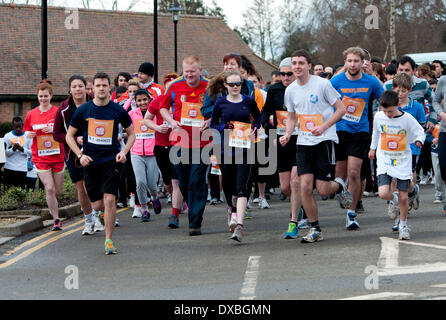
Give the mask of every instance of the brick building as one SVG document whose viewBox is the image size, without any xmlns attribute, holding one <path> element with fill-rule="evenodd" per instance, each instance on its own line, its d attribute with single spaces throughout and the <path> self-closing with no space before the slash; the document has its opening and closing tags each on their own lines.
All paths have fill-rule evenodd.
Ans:
<svg viewBox="0 0 446 320">
<path fill-rule="evenodd" d="M 66 29 L 66 23 L 72 13 L 64 8 L 49 7 L 48 12 L 48 74 L 56 92 L 52 102 L 56 104 L 67 96 L 69 77 L 74 74 L 80 74 L 91 78 L 96 72 L 101 71 L 108 73 L 112 79 L 121 71 L 136 72 L 140 63 L 147 61 L 153 62 L 153 14 L 125 12 L 119 12 L 78 9 L 78 29 Z M 14 115 L 24 116 L 37 102 L 35 88 L 41 77 L 41 8 L 37 6 L 0 4 L 0 86 L 0 123 L 9 122 Z M 212 76 L 222 71 L 222 58 L 226 53 L 235 52 L 246 55 L 254 64 L 265 80 L 270 80 L 270 74 L 276 67 L 253 53 L 246 43 L 219 18 L 211 17 L 181 15 L 178 25 L 178 65 L 180 69 L 183 56 L 194 55 L 200 58 L 204 69 Z M 171 15 L 158 15 L 158 65 L 159 79 L 164 74 L 174 70 L 174 29 Z"/>
</svg>

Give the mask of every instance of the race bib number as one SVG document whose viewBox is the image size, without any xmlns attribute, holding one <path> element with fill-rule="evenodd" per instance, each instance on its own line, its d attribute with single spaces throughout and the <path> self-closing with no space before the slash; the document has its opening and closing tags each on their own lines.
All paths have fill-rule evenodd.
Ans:
<svg viewBox="0 0 446 320">
<path fill-rule="evenodd" d="M 277 125 L 277 134 L 281 135 L 285 135 L 286 131 L 286 127 L 288 114 L 288 111 L 276 111 Z M 296 135 L 298 134 L 297 125 L 297 121 L 296 123 L 295 129 L 292 134 L 292 135 Z"/>
<path fill-rule="evenodd" d="M 181 119 L 180 123 L 183 125 L 188 126 L 197 127 L 201 127 L 204 121 L 204 117 L 201 114 L 201 104 L 196 103 L 182 102 Z"/>
<path fill-rule="evenodd" d="M 251 141 L 249 137 L 249 135 L 251 131 L 251 125 L 252 124 L 235 121 L 231 123 L 233 123 L 234 127 L 230 134 L 229 139 L 229 146 L 232 147 L 241 148 L 245 148 L 249 149 L 251 146 Z"/>
<path fill-rule="evenodd" d="M 217 157 L 215 155 L 211 155 L 211 159 L 210 157 L 211 163 L 211 174 L 217 175 L 221 175 L 222 174 L 220 168 L 219 163 L 218 165 Z"/>
<path fill-rule="evenodd" d="M 100 145 L 112 145 L 112 141 L 114 124 L 114 120 L 99 120 L 90 118 L 88 122 L 88 142 L 93 144 Z"/>
<path fill-rule="evenodd" d="M 397 134 L 381 133 L 381 149 L 386 157 L 394 160 L 399 159 L 406 157 L 405 153 L 406 151 L 406 134 Z M 392 161 L 396 166 L 397 161 Z"/>
<path fill-rule="evenodd" d="M 17 143 L 21 146 L 23 147 L 24 146 L 26 142 L 25 141 L 25 137 L 23 136 L 20 137 L 12 138 L 11 137 L 10 142 L 12 146 Z"/>
<path fill-rule="evenodd" d="M 342 119 L 346 120 L 347 121 L 358 123 L 359 122 L 361 118 L 366 104 L 364 100 L 363 99 L 355 98 L 350 98 L 346 96 L 344 96 L 342 101 L 344 105 L 346 108 L 346 112 Z"/>
<path fill-rule="evenodd" d="M 54 140 L 52 135 L 40 135 L 42 136 L 37 136 L 37 144 L 38 156 L 46 156 L 60 154 L 60 148 L 59 143 Z"/>
<path fill-rule="evenodd" d="M 150 139 L 155 138 L 155 131 L 147 127 L 144 123 L 144 119 L 139 119 L 135 121 L 135 131 L 136 139 Z"/>
<path fill-rule="evenodd" d="M 323 122 L 322 114 L 313 114 L 307 115 L 299 114 L 299 126 L 300 130 L 303 135 L 312 135 L 311 130 L 312 130 L 316 127 L 320 126 L 324 123 Z"/>
</svg>

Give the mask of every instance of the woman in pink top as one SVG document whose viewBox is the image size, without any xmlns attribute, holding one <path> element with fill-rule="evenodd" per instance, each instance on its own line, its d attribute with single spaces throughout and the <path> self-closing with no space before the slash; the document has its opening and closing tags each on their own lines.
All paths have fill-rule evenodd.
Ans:
<svg viewBox="0 0 446 320">
<path fill-rule="evenodd" d="M 137 195 L 140 203 L 140 207 L 135 206 L 135 210 L 140 210 L 142 214 L 141 217 L 141 222 L 148 222 L 151 220 L 147 205 L 148 203 L 147 191 L 148 189 L 153 199 L 152 203 L 156 215 L 161 212 L 161 205 L 157 195 L 157 183 L 159 176 L 159 171 L 154 154 L 155 138 L 155 132 L 144 125 L 144 117 L 149 104 L 152 99 L 147 90 L 143 89 L 138 89 L 135 93 L 135 100 L 138 108 L 129 112 L 129 116 L 131 117 L 136 135 L 136 140 L 131 150 L 131 160 L 136 180 Z"/>
</svg>

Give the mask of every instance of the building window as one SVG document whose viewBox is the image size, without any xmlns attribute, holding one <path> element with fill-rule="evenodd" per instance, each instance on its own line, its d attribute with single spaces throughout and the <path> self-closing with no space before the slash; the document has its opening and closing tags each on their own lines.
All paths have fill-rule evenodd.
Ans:
<svg viewBox="0 0 446 320">
<path fill-rule="evenodd" d="M 22 102 L 17 102 L 19 103 L 14 103 L 14 116 L 22 116 L 23 114 L 23 106 Z"/>
</svg>

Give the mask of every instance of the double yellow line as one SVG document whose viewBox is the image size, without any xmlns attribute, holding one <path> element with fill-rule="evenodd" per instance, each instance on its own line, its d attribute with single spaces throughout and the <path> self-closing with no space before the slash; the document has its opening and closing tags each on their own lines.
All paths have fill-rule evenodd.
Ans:
<svg viewBox="0 0 446 320">
<path fill-rule="evenodd" d="M 13 254 L 17 252 L 23 248 L 33 244 L 43 239 L 54 235 L 55 236 L 41 243 L 36 246 L 29 249 L 20 254 L 16 257 L 10 259 L 4 263 L 0 265 L 0 269 L 3 269 L 19 261 L 40 249 L 52 243 L 73 233 L 82 230 L 84 226 L 83 225 L 70 231 L 65 231 L 84 223 L 83 218 L 81 220 L 65 227 L 62 233 L 58 232 L 49 232 L 25 242 L 11 250 L 5 253 L 4 256 L 8 256 Z M 128 208 L 122 208 L 117 211 L 118 214 Z"/>
</svg>

